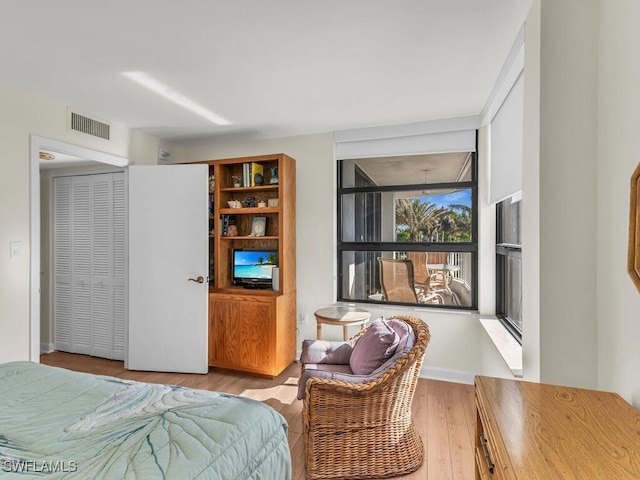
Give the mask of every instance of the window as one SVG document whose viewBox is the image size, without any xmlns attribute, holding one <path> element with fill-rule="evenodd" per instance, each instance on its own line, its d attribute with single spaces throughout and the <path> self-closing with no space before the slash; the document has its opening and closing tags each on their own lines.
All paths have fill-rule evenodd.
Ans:
<svg viewBox="0 0 640 480">
<path fill-rule="evenodd" d="M 453 153 L 339 160 L 338 165 L 338 301 L 405 304 L 464 309 L 475 309 L 477 305 L 476 285 L 477 281 L 477 170 L 476 154 L 472 152 Z"/>
<path fill-rule="evenodd" d="M 521 255 L 521 200 L 508 199 L 496 204 L 496 211 L 497 218 L 496 227 L 496 312 L 498 317 L 517 340 L 521 343 L 522 339 L 522 279 L 521 274 L 522 270 Z"/>
</svg>

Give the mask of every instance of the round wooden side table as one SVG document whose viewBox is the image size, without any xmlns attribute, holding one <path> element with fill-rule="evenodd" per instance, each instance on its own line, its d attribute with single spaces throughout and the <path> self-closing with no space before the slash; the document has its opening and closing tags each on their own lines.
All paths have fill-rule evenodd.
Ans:
<svg viewBox="0 0 640 480">
<path fill-rule="evenodd" d="M 347 307 L 337 306 L 322 308 L 314 312 L 317 324 L 317 339 L 322 339 L 322 324 L 335 325 L 339 325 L 343 327 L 343 339 L 348 340 L 348 326 L 360 325 L 361 329 L 365 327 L 366 323 L 370 320 L 371 314 L 366 310 L 354 307 Z"/>
</svg>

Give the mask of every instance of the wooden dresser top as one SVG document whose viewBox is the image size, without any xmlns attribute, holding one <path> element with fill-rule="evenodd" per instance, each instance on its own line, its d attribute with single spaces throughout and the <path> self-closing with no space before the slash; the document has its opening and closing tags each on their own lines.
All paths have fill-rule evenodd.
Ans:
<svg viewBox="0 0 640 480">
<path fill-rule="evenodd" d="M 497 454 L 504 464 L 503 478 L 532 479 L 570 479 L 585 480 L 608 479 L 640 479 L 640 412 L 615 393 L 604 392 L 520 381 L 478 376 L 476 380 L 476 396 L 479 409 L 483 409 L 489 424 L 486 433 L 493 436 L 497 450 Z"/>
</svg>

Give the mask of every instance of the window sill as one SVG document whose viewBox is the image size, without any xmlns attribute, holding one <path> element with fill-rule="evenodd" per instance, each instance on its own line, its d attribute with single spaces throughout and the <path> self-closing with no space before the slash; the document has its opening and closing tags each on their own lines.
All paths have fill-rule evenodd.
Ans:
<svg viewBox="0 0 640 480">
<path fill-rule="evenodd" d="M 523 377 L 522 358 L 522 347 L 500 322 L 497 318 L 480 318 L 481 324 L 509 368 L 513 376 L 519 378 Z"/>
<path fill-rule="evenodd" d="M 377 304 L 367 303 L 364 302 L 359 305 L 363 308 L 395 311 L 398 310 L 402 311 L 419 312 L 429 313 L 431 312 L 447 314 L 452 314 L 467 315 L 478 314 L 477 310 L 464 309 L 452 307 L 453 308 L 441 307 L 431 307 L 427 304 L 418 307 L 407 304 L 402 305 L 394 304 L 387 304 L 381 303 Z M 350 302 L 349 305 L 353 305 Z"/>
</svg>

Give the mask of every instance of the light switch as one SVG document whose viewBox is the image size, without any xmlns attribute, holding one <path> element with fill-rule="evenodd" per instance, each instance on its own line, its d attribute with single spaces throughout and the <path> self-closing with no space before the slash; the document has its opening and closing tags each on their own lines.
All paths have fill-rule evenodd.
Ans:
<svg viewBox="0 0 640 480">
<path fill-rule="evenodd" d="M 21 258 L 22 256 L 22 242 L 20 241 L 11 241 L 10 244 L 10 257 L 13 258 Z"/>
</svg>

